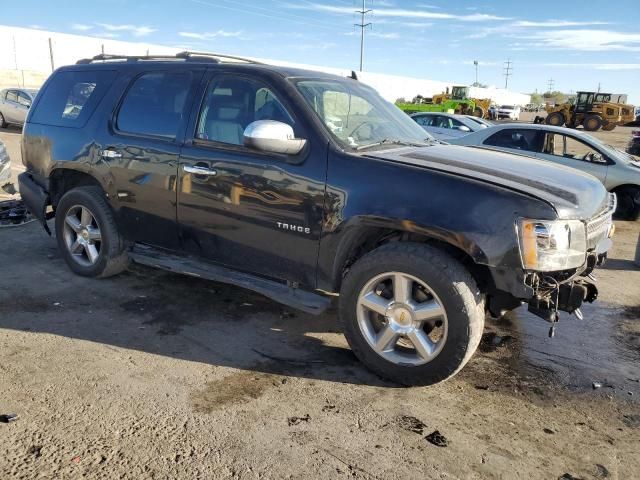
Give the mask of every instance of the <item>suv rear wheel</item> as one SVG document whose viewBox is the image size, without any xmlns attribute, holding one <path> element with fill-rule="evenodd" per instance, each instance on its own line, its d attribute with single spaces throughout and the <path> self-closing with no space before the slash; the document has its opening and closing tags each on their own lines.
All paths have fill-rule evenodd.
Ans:
<svg viewBox="0 0 640 480">
<path fill-rule="evenodd" d="M 55 229 L 59 248 L 66 262 L 72 271 L 80 275 L 90 277 L 107 277 L 115 275 L 121 272 L 127 267 L 128 259 L 124 242 L 117 230 L 112 211 L 106 200 L 104 192 L 98 187 L 86 186 L 73 189 L 64 194 L 57 206 L 56 211 Z"/>
<path fill-rule="evenodd" d="M 7 124 L 4 117 L 2 113 L 0 111 L 0 128 L 6 128 L 7 126 Z"/>
<path fill-rule="evenodd" d="M 355 354 L 366 366 L 384 378 L 406 385 L 429 385 L 447 379 L 459 371 L 471 357 L 479 344 L 484 324 L 484 299 L 470 273 L 454 258 L 434 247 L 412 243 L 394 243 L 380 247 L 356 262 L 343 282 L 340 299 L 340 314 L 347 340 Z"/>
</svg>

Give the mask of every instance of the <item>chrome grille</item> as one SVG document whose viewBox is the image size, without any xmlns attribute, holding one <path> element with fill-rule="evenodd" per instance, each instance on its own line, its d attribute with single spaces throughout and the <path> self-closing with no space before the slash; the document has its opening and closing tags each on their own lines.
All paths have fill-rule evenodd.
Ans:
<svg viewBox="0 0 640 480">
<path fill-rule="evenodd" d="M 609 236 L 612 224 L 612 217 L 617 205 L 617 200 L 614 193 L 609 194 L 609 199 L 607 207 L 597 216 L 590 220 L 587 224 L 587 238 L 588 248 L 593 248 L 601 241 Z"/>
</svg>

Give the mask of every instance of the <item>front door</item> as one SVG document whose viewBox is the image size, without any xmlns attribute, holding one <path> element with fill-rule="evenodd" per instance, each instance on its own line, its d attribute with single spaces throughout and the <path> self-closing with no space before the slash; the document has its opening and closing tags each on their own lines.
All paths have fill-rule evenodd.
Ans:
<svg viewBox="0 0 640 480">
<path fill-rule="evenodd" d="M 269 81 L 236 74 L 212 73 L 203 90 L 201 106 L 191 125 L 180 160 L 178 200 L 178 218 L 183 248 L 187 251 L 233 268 L 278 279 L 298 282 L 315 287 L 315 273 L 322 223 L 327 157 L 327 146 L 309 136 L 310 130 L 291 107 L 291 92 L 281 86 L 277 88 Z M 257 120 L 274 120 L 292 125 L 297 138 L 307 138 L 307 147 L 296 156 L 268 153 L 250 149 L 243 145 L 243 131 L 250 123 Z"/>
<path fill-rule="evenodd" d="M 539 158 L 562 164 L 588 173 L 596 177 L 604 184 L 606 180 L 608 168 L 608 161 L 600 152 L 590 145 L 569 135 L 564 135 L 556 133 L 547 133 L 544 150 L 538 154 Z"/>
</svg>

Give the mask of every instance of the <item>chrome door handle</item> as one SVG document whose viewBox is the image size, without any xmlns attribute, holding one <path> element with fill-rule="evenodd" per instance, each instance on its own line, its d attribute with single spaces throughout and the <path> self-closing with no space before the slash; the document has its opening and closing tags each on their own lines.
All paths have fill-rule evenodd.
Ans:
<svg viewBox="0 0 640 480">
<path fill-rule="evenodd" d="M 101 153 L 101 157 L 109 159 L 122 158 L 122 154 L 114 150 L 106 149 L 108 150 L 102 150 Z"/>
<path fill-rule="evenodd" d="M 218 175 L 216 171 L 205 167 L 196 165 L 192 166 L 188 165 L 184 165 L 183 168 L 184 172 L 193 174 L 198 175 L 209 176 L 213 176 Z"/>
</svg>

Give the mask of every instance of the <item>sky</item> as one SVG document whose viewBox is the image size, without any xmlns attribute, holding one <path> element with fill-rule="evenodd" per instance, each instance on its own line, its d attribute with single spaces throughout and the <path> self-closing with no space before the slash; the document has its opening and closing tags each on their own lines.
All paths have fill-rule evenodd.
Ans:
<svg viewBox="0 0 640 480">
<path fill-rule="evenodd" d="M 475 81 L 474 61 L 478 61 L 478 81 L 483 84 L 505 86 L 505 62 L 512 62 L 509 89 L 527 93 L 547 91 L 552 79 L 553 89 L 569 93 L 581 90 L 597 90 L 629 94 L 629 101 L 640 105 L 640 0 L 612 0 L 605 2 L 582 0 L 555 1 L 489 0 L 478 2 L 463 0 L 366 0 L 366 9 L 371 10 L 366 16 L 364 67 L 367 71 L 470 84 Z M 361 23 L 362 0 L 153 0 L 55 0 L 22 0 L 18 2 L 3 2 L 1 23 L 9 25 L 123 40 L 153 43 L 174 47 L 267 58 L 358 70 L 360 58 L 360 28 L 353 25 Z"/>
</svg>

